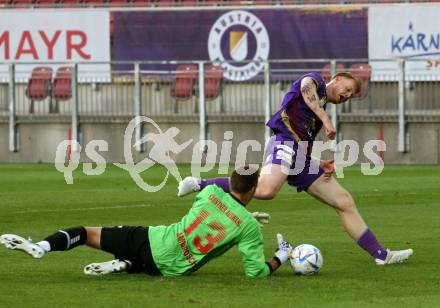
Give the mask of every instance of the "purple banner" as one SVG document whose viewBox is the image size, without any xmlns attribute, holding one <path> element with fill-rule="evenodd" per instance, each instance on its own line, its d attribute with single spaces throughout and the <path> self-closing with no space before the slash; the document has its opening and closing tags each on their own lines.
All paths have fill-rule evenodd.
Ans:
<svg viewBox="0 0 440 308">
<path fill-rule="evenodd" d="M 352 58 L 368 58 L 367 9 L 338 9 L 319 10 L 290 9 L 278 10 L 260 10 L 149 12 L 114 12 L 114 33 L 113 60 L 118 61 L 181 60 L 208 60 L 222 62 L 226 60 L 243 62 L 227 66 L 223 65 L 226 70 L 239 75 L 252 78 L 261 68 L 258 62 L 271 59 Z M 245 63 L 253 60 L 253 64 Z"/>
</svg>

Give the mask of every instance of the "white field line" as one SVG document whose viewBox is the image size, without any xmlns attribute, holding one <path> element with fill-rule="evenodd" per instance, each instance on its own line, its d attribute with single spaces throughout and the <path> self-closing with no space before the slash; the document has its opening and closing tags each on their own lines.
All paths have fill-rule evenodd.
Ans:
<svg viewBox="0 0 440 308">
<path fill-rule="evenodd" d="M 301 196 L 290 197 L 286 197 L 284 196 L 289 194 L 289 192 L 285 193 L 282 192 L 278 194 L 277 200 L 283 201 L 290 200 L 303 200 L 314 199 L 314 198 L 306 193 L 301 195 Z M 382 193 L 378 192 L 378 193 L 363 194 L 359 194 L 353 193 L 351 194 L 354 199 L 359 198 L 380 197 L 388 196 L 392 196 L 395 192 Z M 420 194 L 422 193 L 410 192 L 405 193 L 399 192 L 398 193 L 399 197 L 405 196 L 416 195 Z M 431 192 L 428 194 L 432 195 L 436 195 L 440 193 L 435 192 Z"/>
<path fill-rule="evenodd" d="M 57 194 L 74 193 L 82 193 L 103 192 L 114 191 L 114 189 L 110 188 L 104 188 L 100 189 L 82 189 L 78 191 L 73 192 L 69 190 L 38 190 L 18 191 L 4 191 L 0 192 L 0 195 L 15 194 L 40 194 L 53 193 Z M 137 188 L 133 189 L 136 190 L 136 189 Z"/>
<path fill-rule="evenodd" d="M 63 208 L 55 209 L 40 209 L 42 210 L 34 209 L 30 209 L 19 211 L 13 212 L 16 214 L 38 213 L 49 212 L 72 212 L 79 211 L 100 210 L 105 210 L 135 208 L 142 208 L 158 206 L 164 206 L 164 204 L 138 204 L 136 205 L 130 205 L 108 206 L 95 207 L 77 208 L 71 208 L 67 209 Z M 166 206 L 171 205 L 177 205 L 177 204 L 181 205 L 181 203 L 167 203 Z"/>
<path fill-rule="evenodd" d="M 100 210 L 116 209 L 137 208 L 142 208 L 158 206 L 170 206 L 178 205 L 182 206 L 182 203 L 174 202 L 168 202 L 170 203 L 144 204 L 131 205 L 109 206 L 79 208 L 63 209 L 65 208 L 55 209 L 48 209 L 36 210 L 30 209 L 19 211 L 13 212 L 16 214 L 37 213 L 50 212 L 73 212 L 77 211 Z M 286 201 L 309 200 L 314 198 L 306 194 L 302 196 L 293 196 L 285 197 L 286 193 L 280 193 L 278 198 L 277 196 L 275 201 Z M 370 197 L 374 197 L 389 196 L 393 194 L 392 192 L 386 193 L 379 193 L 363 194 L 353 194 L 354 198 Z M 416 195 L 420 193 L 411 192 L 403 193 L 399 192 L 399 197 L 411 195 Z M 439 192 L 431 192 L 430 195 L 435 195 L 440 194 Z M 253 199 L 259 203 L 265 200 L 261 200 Z M 193 202 L 191 198 L 187 199 Z M 257 205 L 254 202 L 253 205 Z"/>
</svg>

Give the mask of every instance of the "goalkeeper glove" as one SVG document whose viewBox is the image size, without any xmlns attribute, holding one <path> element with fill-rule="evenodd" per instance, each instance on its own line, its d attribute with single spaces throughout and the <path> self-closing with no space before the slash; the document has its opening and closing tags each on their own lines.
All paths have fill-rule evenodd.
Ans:
<svg viewBox="0 0 440 308">
<path fill-rule="evenodd" d="M 278 249 L 277 249 L 275 253 L 275 257 L 280 261 L 280 265 L 282 264 L 288 260 L 292 253 L 293 248 L 292 244 L 284 240 L 282 235 L 281 234 L 277 234 Z"/>
<path fill-rule="evenodd" d="M 263 228 L 263 224 L 268 224 L 271 218 L 270 214 L 262 212 L 253 212 L 252 215 L 259 223 L 261 228 L 262 226 Z"/>
</svg>

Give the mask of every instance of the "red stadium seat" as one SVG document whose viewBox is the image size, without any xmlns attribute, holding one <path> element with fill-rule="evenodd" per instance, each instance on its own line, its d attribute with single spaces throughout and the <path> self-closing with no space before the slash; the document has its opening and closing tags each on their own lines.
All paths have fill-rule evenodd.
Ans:
<svg viewBox="0 0 440 308">
<path fill-rule="evenodd" d="M 327 64 L 323 67 L 321 75 L 324 81 L 327 83 L 331 80 L 331 65 L 329 64 Z M 345 70 L 344 64 L 340 63 L 338 64 L 336 64 L 336 73 L 341 72 Z"/>
<path fill-rule="evenodd" d="M 197 66 L 193 65 L 179 65 L 176 70 L 176 75 L 173 86 L 172 91 L 172 95 L 176 98 L 185 100 L 189 98 L 193 95 L 193 89 L 195 82 L 197 78 Z"/>
<path fill-rule="evenodd" d="M 52 6 L 56 7 L 58 2 L 60 1 L 56 0 L 35 0 L 34 3 L 39 5 L 41 4 L 45 6 Z"/>
<path fill-rule="evenodd" d="M 153 1 L 155 0 L 132 0 L 130 1 L 132 5 L 137 6 L 145 6 L 150 5 L 155 2 Z"/>
<path fill-rule="evenodd" d="M 176 6 L 179 1 L 180 0 L 156 0 L 155 3 L 158 6 Z"/>
<path fill-rule="evenodd" d="M 359 93 L 354 97 L 362 98 L 366 97 L 368 92 L 368 88 L 371 76 L 371 66 L 367 63 L 355 63 L 357 64 L 352 64 L 349 69 L 350 72 L 355 76 L 361 79 L 362 83 L 362 87 L 360 93 Z"/>
<path fill-rule="evenodd" d="M 275 3 L 275 1 L 269 0 L 254 0 L 253 3 L 253 5 L 271 5 Z"/>
<path fill-rule="evenodd" d="M 209 6 L 222 6 L 229 5 L 233 5 L 235 4 L 231 3 L 227 0 L 201 0 L 203 1 L 199 1 L 200 5 Z M 236 3 L 235 5 L 237 5 Z"/>
<path fill-rule="evenodd" d="M 122 7 L 123 7 L 127 5 L 128 4 L 128 0 L 106 0 L 106 5 L 109 6 L 116 7 L 114 6 L 119 7 L 117 6 Z"/>
<path fill-rule="evenodd" d="M 222 94 L 222 88 L 223 74 L 224 72 L 222 66 L 218 66 L 208 65 L 205 70 L 205 96 L 206 100 L 213 100 L 220 96 L 220 112 L 224 112 L 224 107 Z"/>
<path fill-rule="evenodd" d="M 34 0 L 33 6 L 40 8 L 59 8 L 60 6 L 59 0 Z"/>
<path fill-rule="evenodd" d="M 196 82 L 198 74 L 198 70 L 196 65 L 181 65 L 176 68 L 176 75 L 172 86 L 171 93 L 172 97 L 174 97 L 176 101 L 175 104 L 175 111 L 177 114 L 178 110 L 177 101 L 185 101 L 189 99 L 193 96 L 194 90 L 194 86 Z"/>
<path fill-rule="evenodd" d="M 13 5 L 20 7 L 29 6 L 34 3 L 34 0 L 12 0 L 11 3 L 11 4 L 15 4 Z"/>
<path fill-rule="evenodd" d="M 198 6 L 198 0 L 181 0 L 179 1 L 181 6 Z"/>
<path fill-rule="evenodd" d="M 38 101 L 43 100 L 48 96 L 50 96 L 52 79 L 52 68 L 48 67 L 35 67 L 32 71 L 31 76 L 28 81 L 26 92 L 26 95 L 31 101 L 29 112 L 32 113 L 34 112 L 34 101 Z"/>
<path fill-rule="evenodd" d="M 87 6 L 91 7 L 95 6 L 99 6 L 100 7 L 105 6 L 105 5 L 107 1 L 105 0 L 83 0 L 82 3 Z"/>
<path fill-rule="evenodd" d="M 53 84 L 53 97 L 55 100 L 55 106 L 53 111 L 58 113 L 58 101 L 70 100 L 71 96 L 72 76 L 71 67 L 59 67 L 56 73 Z"/>
<path fill-rule="evenodd" d="M 82 3 L 82 0 L 60 0 L 60 6 L 63 7 L 80 7 Z"/>
<path fill-rule="evenodd" d="M 156 2 L 153 0 L 131 0 L 131 4 L 135 6 L 147 6 L 151 7 L 156 6 Z"/>
<path fill-rule="evenodd" d="M 223 68 L 220 66 L 213 66 L 211 65 L 206 67 L 205 74 L 205 97 L 210 100 L 218 97 L 220 93 L 222 84 L 221 85 L 223 78 Z"/>
<path fill-rule="evenodd" d="M 323 1 L 302 1 L 302 3 L 298 3 L 297 1 L 287 0 L 286 0 L 282 2 L 284 3 L 282 4 L 298 4 L 315 5 L 319 5 L 324 4 Z"/>
<path fill-rule="evenodd" d="M 230 0 L 228 1 L 230 5 L 234 5 L 236 6 L 241 5 L 252 4 L 253 2 L 254 1 L 244 0 Z"/>
</svg>

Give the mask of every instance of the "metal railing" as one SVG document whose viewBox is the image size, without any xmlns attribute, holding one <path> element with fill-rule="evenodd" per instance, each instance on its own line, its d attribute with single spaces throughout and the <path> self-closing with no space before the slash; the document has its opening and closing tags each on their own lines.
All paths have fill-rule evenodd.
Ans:
<svg viewBox="0 0 440 308">
<path fill-rule="evenodd" d="M 200 123 L 200 139 L 206 139 L 206 126 L 209 121 L 266 121 L 279 107 L 284 96 L 296 78 L 308 72 L 315 72 L 330 76 L 337 72 L 338 65 L 344 64 L 346 69 L 353 63 L 371 63 L 375 61 L 364 59 L 351 59 L 329 60 L 320 59 L 316 60 L 271 61 L 263 63 L 261 71 L 248 80 L 236 81 L 208 74 L 214 72 L 216 66 L 206 61 L 184 62 L 169 61 L 159 62 L 117 63 L 110 64 L 107 78 L 84 76 L 81 69 L 85 64 L 59 64 L 72 66 L 71 95 L 61 99 L 54 97 L 53 88 L 49 88 L 45 97 L 32 98 L 29 87 L 29 64 L 8 64 L 8 77 L 0 81 L 0 121 L 9 122 L 10 132 L 10 151 L 17 151 L 16 123 L 27 122 L 64 122 L 72 124 L 72 139 L 78 140 L 78 126 L 83 122 L 127 121 L 133 116 L 144 115 L 158 119 Z M 440 115 L 440 74 L 418 75 L 408 78 L 404 60 L 388 60 L 396 63 L 395 69 L 378 71 L 368 80 L 364 95 L 339 106 L 335 106 L 327 110 L 331 114 L 334 125 L 350 116 L 374 116 L 376 120 L 383 116 L 392 117 L 399 126 L 399 151 L 406 151 L 405 134 L 407 118 L 411 115 L 424 116 Z"/>
</svg>

